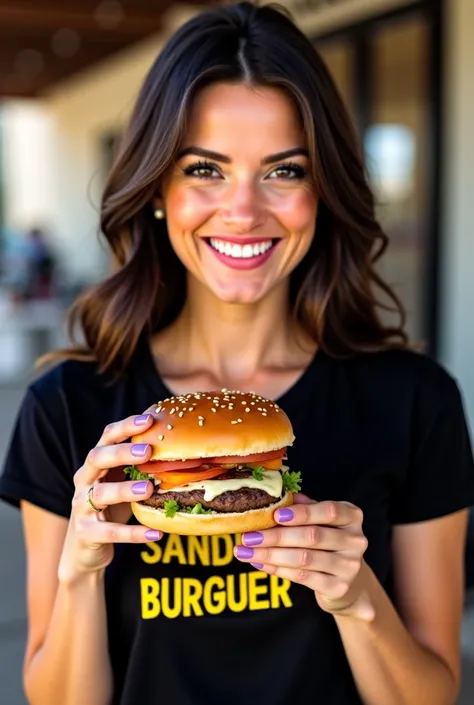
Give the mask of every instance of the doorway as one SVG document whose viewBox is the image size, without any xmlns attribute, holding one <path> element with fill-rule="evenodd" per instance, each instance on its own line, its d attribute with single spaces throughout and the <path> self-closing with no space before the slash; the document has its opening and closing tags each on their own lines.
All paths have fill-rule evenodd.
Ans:
<svg viewBox="0 0 474 705">
<path fill-rule="evenodd" d="M 433 0 L 413 5 L 315 40 L 315 44 L 331 72 L 356 125 L 364 147 L 367 168 L 377 203 L 376 214 L 390 240 L 389 247 L 378 265 L 379 271 L 397 293 L 407 311 L 407 331 L 412 341 L 421 344 L 424 351 L 436 356 L 438 337 L 437 333 L 439 288 L 438 270 L 440 213 L 441 103 L 441 3 Z"/>
</svg>

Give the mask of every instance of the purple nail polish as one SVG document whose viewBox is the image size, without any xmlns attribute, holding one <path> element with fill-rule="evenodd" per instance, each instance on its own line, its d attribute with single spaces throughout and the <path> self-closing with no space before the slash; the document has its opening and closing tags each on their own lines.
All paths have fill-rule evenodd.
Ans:
<svg viewBox="0 0 474 705">
<path fill-rule="evenodd" d="M 134 494 L 143 494 L 146 492 L 148 483 L 147 481 L 138 481 L 133 484 L 131 489 Z"/>
<path fill-rule="evenodd" d="M 242 540 L 245 546 L 251 547 L 260 545 L 263 541 L 263 534 L 260 532 L 251 532 L 243 534 Z"/>
<path fill-rule="evenodd" d="M 277 515 L 277 520 L 280 522 L 288 522 L 294 519 L 294 513 L 292 509 L 287 508 L 283 508 L 278 510 Z"/>
<path fill-rule="evenodd" d="M 148 445 L 149 444 L 134 444 L 131 449 L 131 453 L 133 456 L 140 457 L 144 457 L 147 451 Z"/>
<path fill-rule="evenodd" d="M 252 548 L 246 547 L 240 545 L 236 547 L 236 557 L 240 559 L 249 559 L 253 557 L 254 552 Z"/>
<path fill-rule="evenodd" d="M 134 421 L 135 425 L 142 426 L 140 425 L 144 425 L 147 423 L 151 416 L 150 414 L 144 414 L 136 417 Z"/>
<path fill-rule="evenodd" d="M 149 541 L 155 541 L 160 539 L 162 534 L 161 533 L 161 532 L 156 530 L 150 529 L 145 532 L 145 538 Z"/>
<path fill-rule="evenodd" d="M 254 564 L 253 562 L 249 564 L 251 565 L 255 568 L 261 570 L 263 568 L 263 564 L 255 563 Z"/>
</svg>

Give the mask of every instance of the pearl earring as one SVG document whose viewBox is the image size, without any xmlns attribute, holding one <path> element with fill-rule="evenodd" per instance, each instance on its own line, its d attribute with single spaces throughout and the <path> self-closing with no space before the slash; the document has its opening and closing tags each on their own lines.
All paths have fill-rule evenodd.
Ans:
<svg viewBox="0 0 474 705">
<path fill-rule="evenodd" d="M 165 218 L 165 212 L 163 209 L 159 208 L 154 210 L 154 216 L 157 220 L 161 220 Z"/>
</svg>

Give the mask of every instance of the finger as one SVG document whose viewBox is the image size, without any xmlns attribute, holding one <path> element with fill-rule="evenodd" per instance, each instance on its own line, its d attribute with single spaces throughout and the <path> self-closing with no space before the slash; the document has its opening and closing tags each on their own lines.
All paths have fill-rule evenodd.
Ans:
<svg viewBox="0 0 474 705">
<path fill-rule="evenodd" d="M 287 579 L 292 582 L 306 586 L 327 599 L 332 601 L 339 600 L 345 596 L 350 588 L 350 582 L 337 576 L 331 575 L 302 568 L 291 568 L 266 564 L 252 563 L 253 567 L 269 574 L 277 576 L 283 579 Z"/>
<path fill-rule="evenodd" d="M 242 561 L 256 563 L 262 565 L 316 571 L 337 576 L 347 581 L 353 581 L 360 570 L 361 559 L 334 552 L 307 549 L 261 548 L 254 549 L 238 546 L 234 548 L 236 557 Z"/>
<path fill-rule="evenodd" d="M 153 424 L 155 420 L 152 414 L 147 410 L 144 414 L 131 416 L 119 421 L 108 424 L 105 428 L 102 435 L 96 446 L 103 446 L 118 443 L 122 443 L 137 434 L 142 432 Z"/>
<path fill-rule="evenodd" d="M 295 493 L 293 496 L 293 500 L 295 504 L 310 504 L 315 502 L 315 500 L 306 495 L 302 493 Z"/>
<path fill-rule="evenodd" d="M 339 528 L 313 525 L 306 526 L 284 527 L 279 526 L 259 532 L 249 532 L 242 535 L 243 546 L 252 547 L 282 546 L 280 547 L 317 549 L 327 551 L 343 551 L 351 554 L 362 555 L 367 548 L 367 538 L 360 532 L 353 532 Z"/>
<path fill-rule="evenodd" d="M 97 548 L 104 544 L 115 543 L 145 543 L 159 540 L 164 533 L 141 525 L 129 525 L 103 521 L 96 521 L 89 517 L 84 517 L 76 521 L 76 533 L 78 537 L 83 543 L 92 548 Z"/>
<path fill-rule="evenodd" d="M 114 445 L 97 446 L 90 451 L 83 466 L 77 472 L 74 478 L 76 487 L 90 485 L 96 482 L 107 474 L 111 468 L 126 466 L 142 463 L 149 460 L 151 453 L 151 446 L 147 444 L 140 444 L 123 443 Z"/>
<path fill-rule="evenodd" d="M 154 487 L 152 482 L 142 480 L 134 482 L 130 481 L 126 481 L 119 483 L 111 482 L 97 483 L 92 485 L 92 490 L 89 496 L 90 487 L 82 487 L 75 495 L 73 501 L 73 507 L 81 513 L 90 513 L 94 511 L 89 502 L 89 497 L 96 508 L 102 510 L 111 505 L 139 501 L 150 497 L 154 491 Z"/>
<path fill-rule="evenodd" d="M 363 516 L 362 511 L 357 507 L 346 502 L 324 501 L 319 502 L 295 504 L 290 507 L 286 507 L 276 510 L 275 515 L 275 520 L 279 523 L 292 526 L 310 524 L 342 527 L 351 525 L 362 526 Z"/>
</svg>

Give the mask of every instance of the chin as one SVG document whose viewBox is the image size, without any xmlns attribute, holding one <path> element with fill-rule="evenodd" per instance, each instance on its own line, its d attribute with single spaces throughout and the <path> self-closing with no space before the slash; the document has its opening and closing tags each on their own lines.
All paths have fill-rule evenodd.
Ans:
<svg viewBox="0 0 474 705">
<path fill-rule="evenodd" d="M 154 492 L 149 498 L 132 503 L 132 510 L 137 520 L 145 526 L 170 533 L 190 535 L 232 534 L 269 528 L 276 525 L 275 510 L 293 504 L 293 493 L 299 491 L 300 473 L 290 472 L 285 463 L 287 447 L 293 445 L 294 437 L 291 422 L 283 410 L 274 402 L 252 393 L 225 390 L 190 394 L 169 398 L 159 403 L 153 414 L 155 421 L 152 427 L 133 437 L 132 442 L 150 444 L 153 450 L 150 461 L 124 470 L 134 479 L 147 479 L 154 483 Z"/>
</svg>

